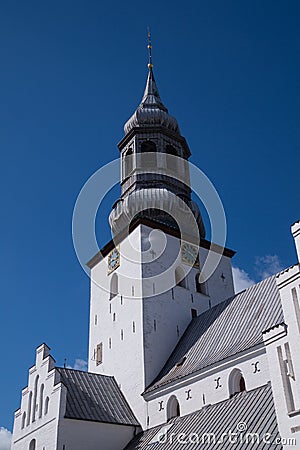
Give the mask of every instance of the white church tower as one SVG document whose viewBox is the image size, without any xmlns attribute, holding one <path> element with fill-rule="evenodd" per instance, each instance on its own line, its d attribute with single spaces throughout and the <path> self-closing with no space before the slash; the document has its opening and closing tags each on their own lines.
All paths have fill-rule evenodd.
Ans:
<svg viewBox="0 0 300 450">
<path fill-rule="evenodd" d="M 186 329 L 192 318 L 234 294 L 231 261 L 234 252 L 214 245 L 213 251 L 220 254 L 220 263 L 212 276 L 204 282 L 198 277 L 211 245 L 205 238 L 205 229 L 198 206 L 191 198 L 190 178 L 188 159 L 191 154 L 185 138 L 181 135 L 176 119 L 169 114 L 160 97 L 154 77 L 150 46 L 149 71 L 143 98 L 137 109 L 124 126 L 125 135 L 119 144 L 121 172 L 121 196 L 114 204 L 109 220 L 115 238 L 87 263 L 91 270 L 91 302 L 90 309 L 89 372 L 114 376 L 143 429 L 149 425 L 146 403 L 141 395 L 158 374 Z"/>
<path fill-rule="evenodd" d="M 238 294 L 234 294 L 231 259 L 235 252 L 210 242 L 205 237 L 205 229 L 199 208 L 191 196 L 189 159 L 190 151 L 174 117 L 169 114 L 160 97 L 154 77 L 149 42 L 149 71 L 144 95 L 137 109 L 125 125 L 125 135 L 119 144 L 121 173 L 121 197 L 114 203 L 109 219 L 113 237 L 88 263 L 91 273 L 88 372 L 56 366 L 47 344 L 37 347 L 35 364 L 29 369 L 27 386 L 22 390 L 20 406 L 15 413 L 12 450 L 148 450 L 153 443 L 157 449 L 171 450 L 182 447 L 182 436 L 213 439 L 208 448 L 216 448 L 216 443 L 239 444 L 238 448 L 248 448 L 249 438 L 251 448 L 275 448 L 282 450 L 299 449 L 300 435 L 300 220 L 292 226 L 298 258 L 295 265 L 254 285 Z M 208 273 L 206 264 L 212 255 L 218 256 L 218 264 Z M 200 448 L 202 440 L 187 442 L 186 449 Z M 227 441 L 233 430 L 239 441 Z"/>
</svg>

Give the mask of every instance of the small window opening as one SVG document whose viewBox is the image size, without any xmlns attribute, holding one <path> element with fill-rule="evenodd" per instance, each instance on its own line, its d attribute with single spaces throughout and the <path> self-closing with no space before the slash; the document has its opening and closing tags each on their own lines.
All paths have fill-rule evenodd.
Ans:
<svg viewBox="0 0 300 450">
<path fill-rule="evenodd" d="M 186 288 L 186 281 L 185 274 L 184 270 L 180 267 L 177 267 L 175 271 L 175 280 L 176 286 L 180 286 L 184 288 Z"/>
<path fill-rule="evenodd" d="M 44 416 L 45 415 L 47 415 L 49 410 L 49 397 L 46 397 L 45 402 Z"/>
<path fill-rule="evenodd" d="M 26 420 L 26 413 L 24 410 L 22 417 L 21 429 L 24 429 Z"/>
<path fill-rule="evenodd" d="M 198 314 L 197 315 L 197 310 L 193 308 L 191 310 L 191 314 L 192 318 L 196 318 Z"/>
<path fill-rule="evenodd" d="M 197 273 L 195 277 L 196 291 L 196 292 L 201 293 L 205 295 L 207 295 L 207 287 L 206 283 L 201 283 L 200 280 L 200 273 Z"/>
<path fill-rule="evenodd" d="M 117 274 L 113 274 L 112 279 L 111 277 L 110 290 L 110 300 L 114 298 L 118 293 L 118 278 Z"/>
<path fill-rule="evenodd" d="M 246 383 L 241 371 L 238 369 L 234 369 L 231 373 L 229 377 L 229 391 L 230 397 L 231 397 L 237 394 L 246 390 Z"/>
<path fill-rule="evenodd" d="M 171 396 L 167 404 L 167 419 L 168 421 L 173 418 L 175 417 L 179 417 L 180 415 L 180 406 L 178 401 L 176 397 L 175 396 Z"/>
<path fill-rule="evenodd" d="M 171 145 L 167 145 L 165 149 L 166 151 L 166 166 L 170 171 L 175 172 L 177 171 L 177 159 L 173 157 L 176 156 L 178 156 L 177 153 L 176 149 Z M 172 156 L 169 156 L 170 155 Z"/>
<path fill-rule="evenodd" d="M 146 169 L 149 168 L 154 168 L 157 166 L 156 157 L 156 145 L 154 142 L 150 141 L 145 141 L 141 144 L 142 162 L 142 168 Z"/>
<path fill-rule="evenodd" d="M 131 147 L 126 153 L 124 157 L 124 173 L 125 177 L 128 177 L 132 171 L 133 169 L 133 150 Z"/>
<path fill-rule="evenodd" d="M 32 439 L 30 442 L 29 446 L 29 450 L 36 450 L 36 439 Z"/>
<path fill-rule="evenodd" d="M 104 344 L 100 343 L 97 345 L 96 352 L 96 365 L 100 365 L 103 361 L 103 345 Z"/>
</svg>

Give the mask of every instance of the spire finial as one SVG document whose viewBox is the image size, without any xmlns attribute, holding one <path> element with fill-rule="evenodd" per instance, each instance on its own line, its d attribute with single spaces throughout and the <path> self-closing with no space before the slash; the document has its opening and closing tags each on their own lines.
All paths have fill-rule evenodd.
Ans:
<svg viewBox="0 0 300 450">
<path fill-rule="evenodd" d="M 148 25 L 147 29 L 148 41 L 148 45 L 149 59 L 148 68 L 151 70 L 153 68 L 152 57 L 152 48 L 151 35 L 150 28 Z"/>
</svg>

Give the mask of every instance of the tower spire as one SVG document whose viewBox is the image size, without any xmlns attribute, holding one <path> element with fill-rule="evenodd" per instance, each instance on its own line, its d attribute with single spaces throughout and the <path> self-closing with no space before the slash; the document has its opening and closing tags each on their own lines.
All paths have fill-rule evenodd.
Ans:
<svg viewBox="0 0 300 450">
<path fill-rule="evenodd" d="M 153 67 L 152 56 L 152 46 L 151 35 L 150 28 L 148 25 L 147 29 L 148 41 L 148 48 L 149 58 L 148 67 L 150 71 L 151 71 Z"/>
</svg>

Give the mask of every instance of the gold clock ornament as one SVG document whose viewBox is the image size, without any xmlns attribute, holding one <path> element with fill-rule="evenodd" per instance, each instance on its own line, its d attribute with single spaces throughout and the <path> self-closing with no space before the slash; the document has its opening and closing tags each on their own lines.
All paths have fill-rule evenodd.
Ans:
<svg viewBox="0 0 300 450">
<path fill-rule="evenodd" d="M 120 255 L 119 248 L 116 247 L 109 253 L 108 258 L 108 273 L 110 273 L 112 272 L 120 266 Z"/>
<path fill-rule="evenodd" d="M 181 259 L 183 263 L 187 264 L 196 268 L 200 268 L 199 255 L 199 247 L 190 243 L 182 241 L 181 244 Z"/>
</svg>

